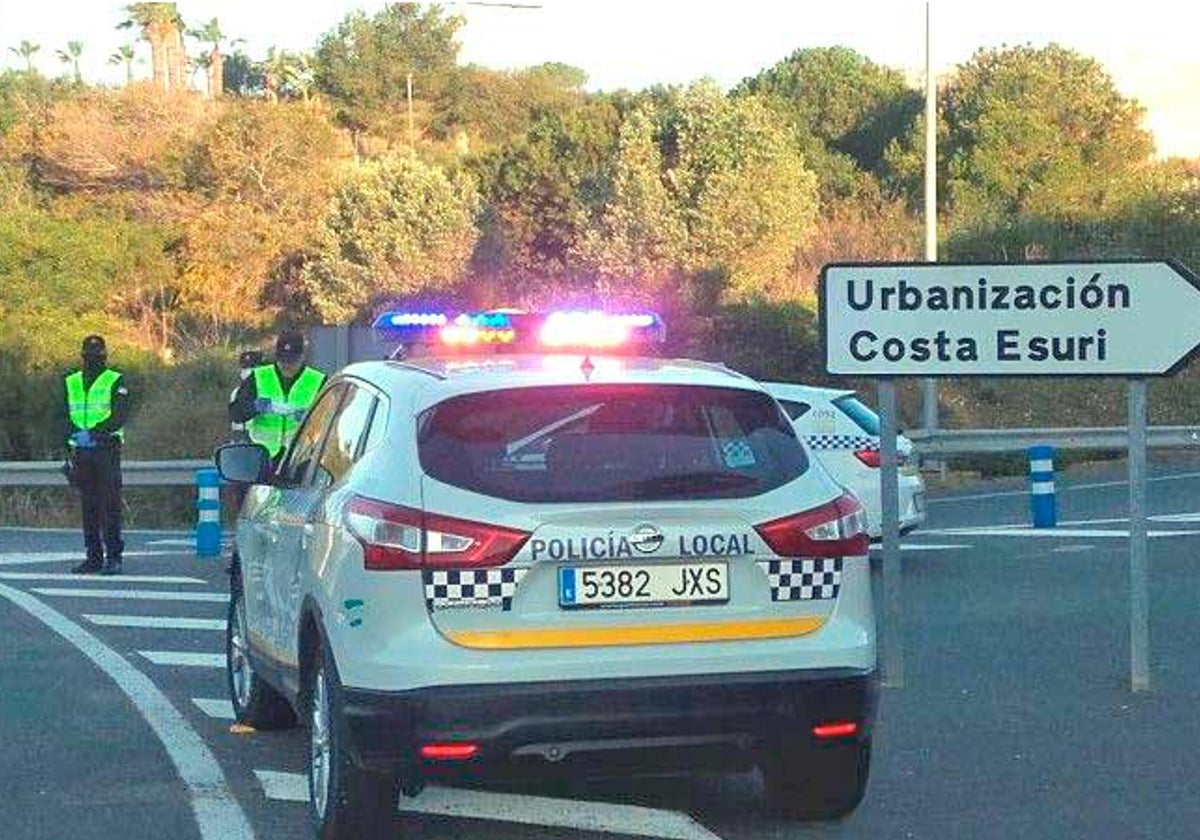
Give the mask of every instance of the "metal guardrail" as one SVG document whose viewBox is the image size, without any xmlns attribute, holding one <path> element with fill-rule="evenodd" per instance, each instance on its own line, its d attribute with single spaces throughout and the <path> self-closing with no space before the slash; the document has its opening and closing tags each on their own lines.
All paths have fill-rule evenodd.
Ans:
<svg viewBox="0 0 1200 840">
<path fill-rule="evenodd" d="M 923 457 L 932 457 L 956 455 L 1023 452 L 1031 446 L 1042 444 L 1061 449 L 1096 451 L 1127 449 L 1129 441 L 1127 427 L 1095 427 L 1091 428 L 1020 428 L 977 430 L 940 430 L 931 434 L 923 430 L 915 430 L 905 433 Z M 1200 426 L 1164 426 L 1148 429 L 1148 445 L 1152 448 L 1200 447 Z"/>
<path fill-rule="evenodd" d="M 1023 452 L 1033 445 L 1044 444 L 1060 449 L 1095 451 L 1125 449 L 1128 445 L 1127 427 L 1096 427 L 1092 428 L 1023 428 L 972 430 L 940 430 L 932 434 L 919 429 L 905 432 L 923 457 L 932 458 L 966 454 L 986 454 Z M 123 483 L 128 486 L 192 486 L 195 482 L 195 470 L 212 467 L 212 460 L 128 461 L 123 464 Z M 0 487 L 47 486 L 65 486 L 60 462 L 24 462 L 0 462 Z M 1149 447 L 1154 448 L 1175 448 L 1200 447 L 1200 426 L 1153 427 L 1149 431 Z"/>
<path fill-rule="evenodd" d="M 202 460 L 149 461 L 127 461 L 122 464 L 123 483 L 127 486 L 190 486 L 195 484 L 195 470 L 213 467 L 212 459 Z M 0 462 L 0 487 L 55 486 L 65 486 L 67 482 L 63 474 L 61 462 Z"/>
</svg>

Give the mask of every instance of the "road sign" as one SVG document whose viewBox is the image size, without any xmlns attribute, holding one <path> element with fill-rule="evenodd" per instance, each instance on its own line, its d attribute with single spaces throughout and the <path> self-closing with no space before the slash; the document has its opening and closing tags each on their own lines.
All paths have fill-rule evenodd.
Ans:
<svg viewBox="0 0 1200 840">
<path fill-rule="evenodd" d="M 1176 261 L 1116 261 L 1104 262 L 1004 264 L 838 264 L 826 266 L 820 279 L 821 327 L 829 373 L 868 376 L 1072 375 L 1149 376 L 1171 373 L 1200 348 L 1200 280 Z"/>
</svg>

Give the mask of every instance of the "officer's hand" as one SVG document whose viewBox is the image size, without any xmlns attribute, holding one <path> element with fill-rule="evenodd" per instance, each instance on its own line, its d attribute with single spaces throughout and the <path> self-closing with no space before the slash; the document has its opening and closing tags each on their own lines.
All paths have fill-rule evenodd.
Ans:
<svg viewBox="0 0 1200 840">
<path fill-rule="evenodd" d="M 257 414 L 268 414 L 273 413 L 274 403 L 272 400 L 261 398 L 255 399 L 254 407 Z"/>
<path fill-rule="evenodd" d="M 90 431 L 86 430 L 81 430 L 74 433 L 72 438 L 76 446 L 80 448 L 87 449 L 91 448 L 96 444 Z"/>
</svg>

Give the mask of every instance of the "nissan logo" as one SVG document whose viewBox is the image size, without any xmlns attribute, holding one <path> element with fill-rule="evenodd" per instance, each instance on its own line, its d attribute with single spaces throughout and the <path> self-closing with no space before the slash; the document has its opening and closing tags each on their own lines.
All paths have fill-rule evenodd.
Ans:
<svg viewBox="0 0 1200 840">
<path fill-rule="evenodd" d="M 641 554 L 650 554 L 656 552 L 663 544 L 665 537 L 657 527 L 649 524 L 643 524 L 636 527 L 629 538 L 629 542 L 635 550 Z"/>
</svg>

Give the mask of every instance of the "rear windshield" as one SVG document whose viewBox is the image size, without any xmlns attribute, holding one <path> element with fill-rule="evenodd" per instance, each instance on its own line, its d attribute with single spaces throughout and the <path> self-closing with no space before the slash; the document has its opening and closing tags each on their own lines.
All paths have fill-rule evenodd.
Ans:
<svg viewBox="0 0 1200 840">
<path fill-rule="evenodd" d="M 562 386 L 482 392 L 449 399 L 422 414 L 419 425 L 419 453 L 423 471 L 437 480 L 478 493 L 521 502 L 633 501 L 748 497 L 772 490 L 801 476 L 808 467 L 805 453 L 775 401 L 764 393 L 732 389 L 685 386 Z"/>
<path fill-rule="evenodd" d="M 834 400 L 834 404 L 865 433 L 872 436 L 877 436 L 881 435 L 880 426 L 880 418 L 872 409 L 863 403 L 853 394 Z"/>
</svg>

